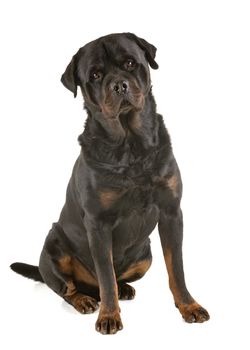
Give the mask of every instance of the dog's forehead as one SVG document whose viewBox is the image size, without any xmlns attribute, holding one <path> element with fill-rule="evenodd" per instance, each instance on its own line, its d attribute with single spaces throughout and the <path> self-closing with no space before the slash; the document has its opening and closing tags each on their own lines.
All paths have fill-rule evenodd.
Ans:
<svg viewBox="0 0 250 350">
<path fill-rule="evenodd" d="M 142 51 L 135 42 L 122 35 L 118 35 L 116 36 L 112 36 L 104 38 L 101 39 L 99 45 L 103 46 L 107 54 L 112 55 L 110 56 L 114 57 L 118 55 L 122 55 L 124 54 L 127 55 L 132 55 L 135 57 L 140 57 L 142 52 Z"/>
<path fill-rule="evenodd" d="M 113 61 L 114 60 L 121 60 L 125 57 L 129 57 L 130 56 L 136 59 L 141 61 L 145 61 L 144 53 L 135 42 L 129 39 L 122 35 L 111 35 L 104 37 L 100 38 L 86 45 L 83 49 L 85 58 L 89 64 L 97 64 L 107 60 Z"/>
</svg>

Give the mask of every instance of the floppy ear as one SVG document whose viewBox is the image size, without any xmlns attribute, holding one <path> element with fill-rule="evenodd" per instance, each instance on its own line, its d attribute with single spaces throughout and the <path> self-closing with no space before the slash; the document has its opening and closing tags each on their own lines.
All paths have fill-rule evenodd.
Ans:
<svg viewBox="0 0 250 350">
<path fill-rule="evenodd" d="M 157 50 L 155 46 L 146 41 L 145 39 L 137 37 L 135 34 L 131 33 L 126 33 L 127 37 L 134 40 L 141 49 L 145 52 L 145 56 L 150 66 L 154 69 L 158 69 L 159 67 L 156 61 L 154 60 L 156 53 Z"/>
<path fill-rule="evenodd" d="M 78 83 L 77 74 L 77 53 L 73 56 L 71 61 L 68 65 L 66 69 L 61 78 L 61 81 L 64 86 L 74 94 L 74 97 L 78 96 L 77 95 L 77 87 Z"/>
</svg>

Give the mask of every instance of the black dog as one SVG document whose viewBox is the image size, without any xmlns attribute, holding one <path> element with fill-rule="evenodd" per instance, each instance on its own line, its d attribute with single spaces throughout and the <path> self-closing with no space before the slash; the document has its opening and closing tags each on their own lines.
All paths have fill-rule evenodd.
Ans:
<svg viewBox="0 0 250 350">
<path fill-rule="evenodd" d="M 66 202 L 63 208 L 58 222 L 54 224 L 47 237 L 41 254 L 39 267 L 18 263 L 10 265 L 13 270 L 25 276 L 45 283 L 53 290 L 82 313 L 90 313 L 96 310 L 100 301 L 100 310 L 95 329 L 104 334 L 112 334 L 123 328 L 117 299 L 133 299 L 136 291 L 126 282 L 132 282 L 142 277 L 150 267 L 152 259 L 149 236 L 157 224 L 169 277 L 170 288 L 174 297 L 175 304 L 187 322 L 202 322 L 209 319 L 209 313 L 197 303 L 189 293 L 185 285 L 182 258 L 182 213 L 180 207 L 182 188 L 180 173 L 172 151 L 169 135 L 164 125 L 162 116 L 156 113 L 156 106 L 151 90 L 151 84 L 148 64 L 154 69 L 159 68 L 155 60 L 156 48 L 144 40 L 131 33 L 124 33 L 105 36 L 87 44 L 75 54 L 62 77 L 62 82 L 76 97 L 78 85 L 81 88 L 88 116 L 84 131 L 79 137 L 81 152 L 75 164 L 67 190 Z"/>
</svg>

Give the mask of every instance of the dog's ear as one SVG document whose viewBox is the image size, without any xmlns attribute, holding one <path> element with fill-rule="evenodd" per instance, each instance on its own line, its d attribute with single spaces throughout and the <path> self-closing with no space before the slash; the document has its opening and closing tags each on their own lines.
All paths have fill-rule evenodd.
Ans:
<svg viewBox="0 0 250 350">
<path fill-rule="evenodd" d="M 137 37 L 135 34 L 131 33 L 126 33 L 127 37 L 135 41 L 140 48 L 145 52 L 145 56 L 150 66 L 154 69 L 158 69 L 159 67 L 156 61 L 154 60 L 156 55 L 156 51 L 157 51 L 156 47 L 145 40 L 145 39 Z"/>
<path fill-rule="evenodd" d="M 61 78 L 61 81 L 64 86 L 74 94 L 74 97 L 78 96 L 77 95 L 77 87 L 79 84 L 78 85 L 77 70 L 77 66 L 78 60 L 79 50 L 72 58 L 71 62 L 68 65 L 66 69 Z"/>
</svg>

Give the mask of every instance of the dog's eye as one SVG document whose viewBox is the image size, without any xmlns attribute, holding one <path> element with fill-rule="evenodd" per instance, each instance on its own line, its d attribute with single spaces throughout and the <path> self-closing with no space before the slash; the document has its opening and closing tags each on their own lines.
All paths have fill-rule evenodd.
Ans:
<svg viewBox="0 0 250 350">
<path fill-rule="evenodd" d="M 102 73 L 97 71 L 93 71 L 95 72 L 92 72 L 90 76 L 91 80 L 95 80 L 96 81 L 101 79 L 102 77 Z"/>
<path fill-rule="evenodd" d="M 129 70 L 127 71 L 132 71 L 136 66 L 136 62 L 132 59 L 130 58 L 128 59 L 127 59 L 124 66 L 125 66 L 125 69 Z"/>
</svg>

